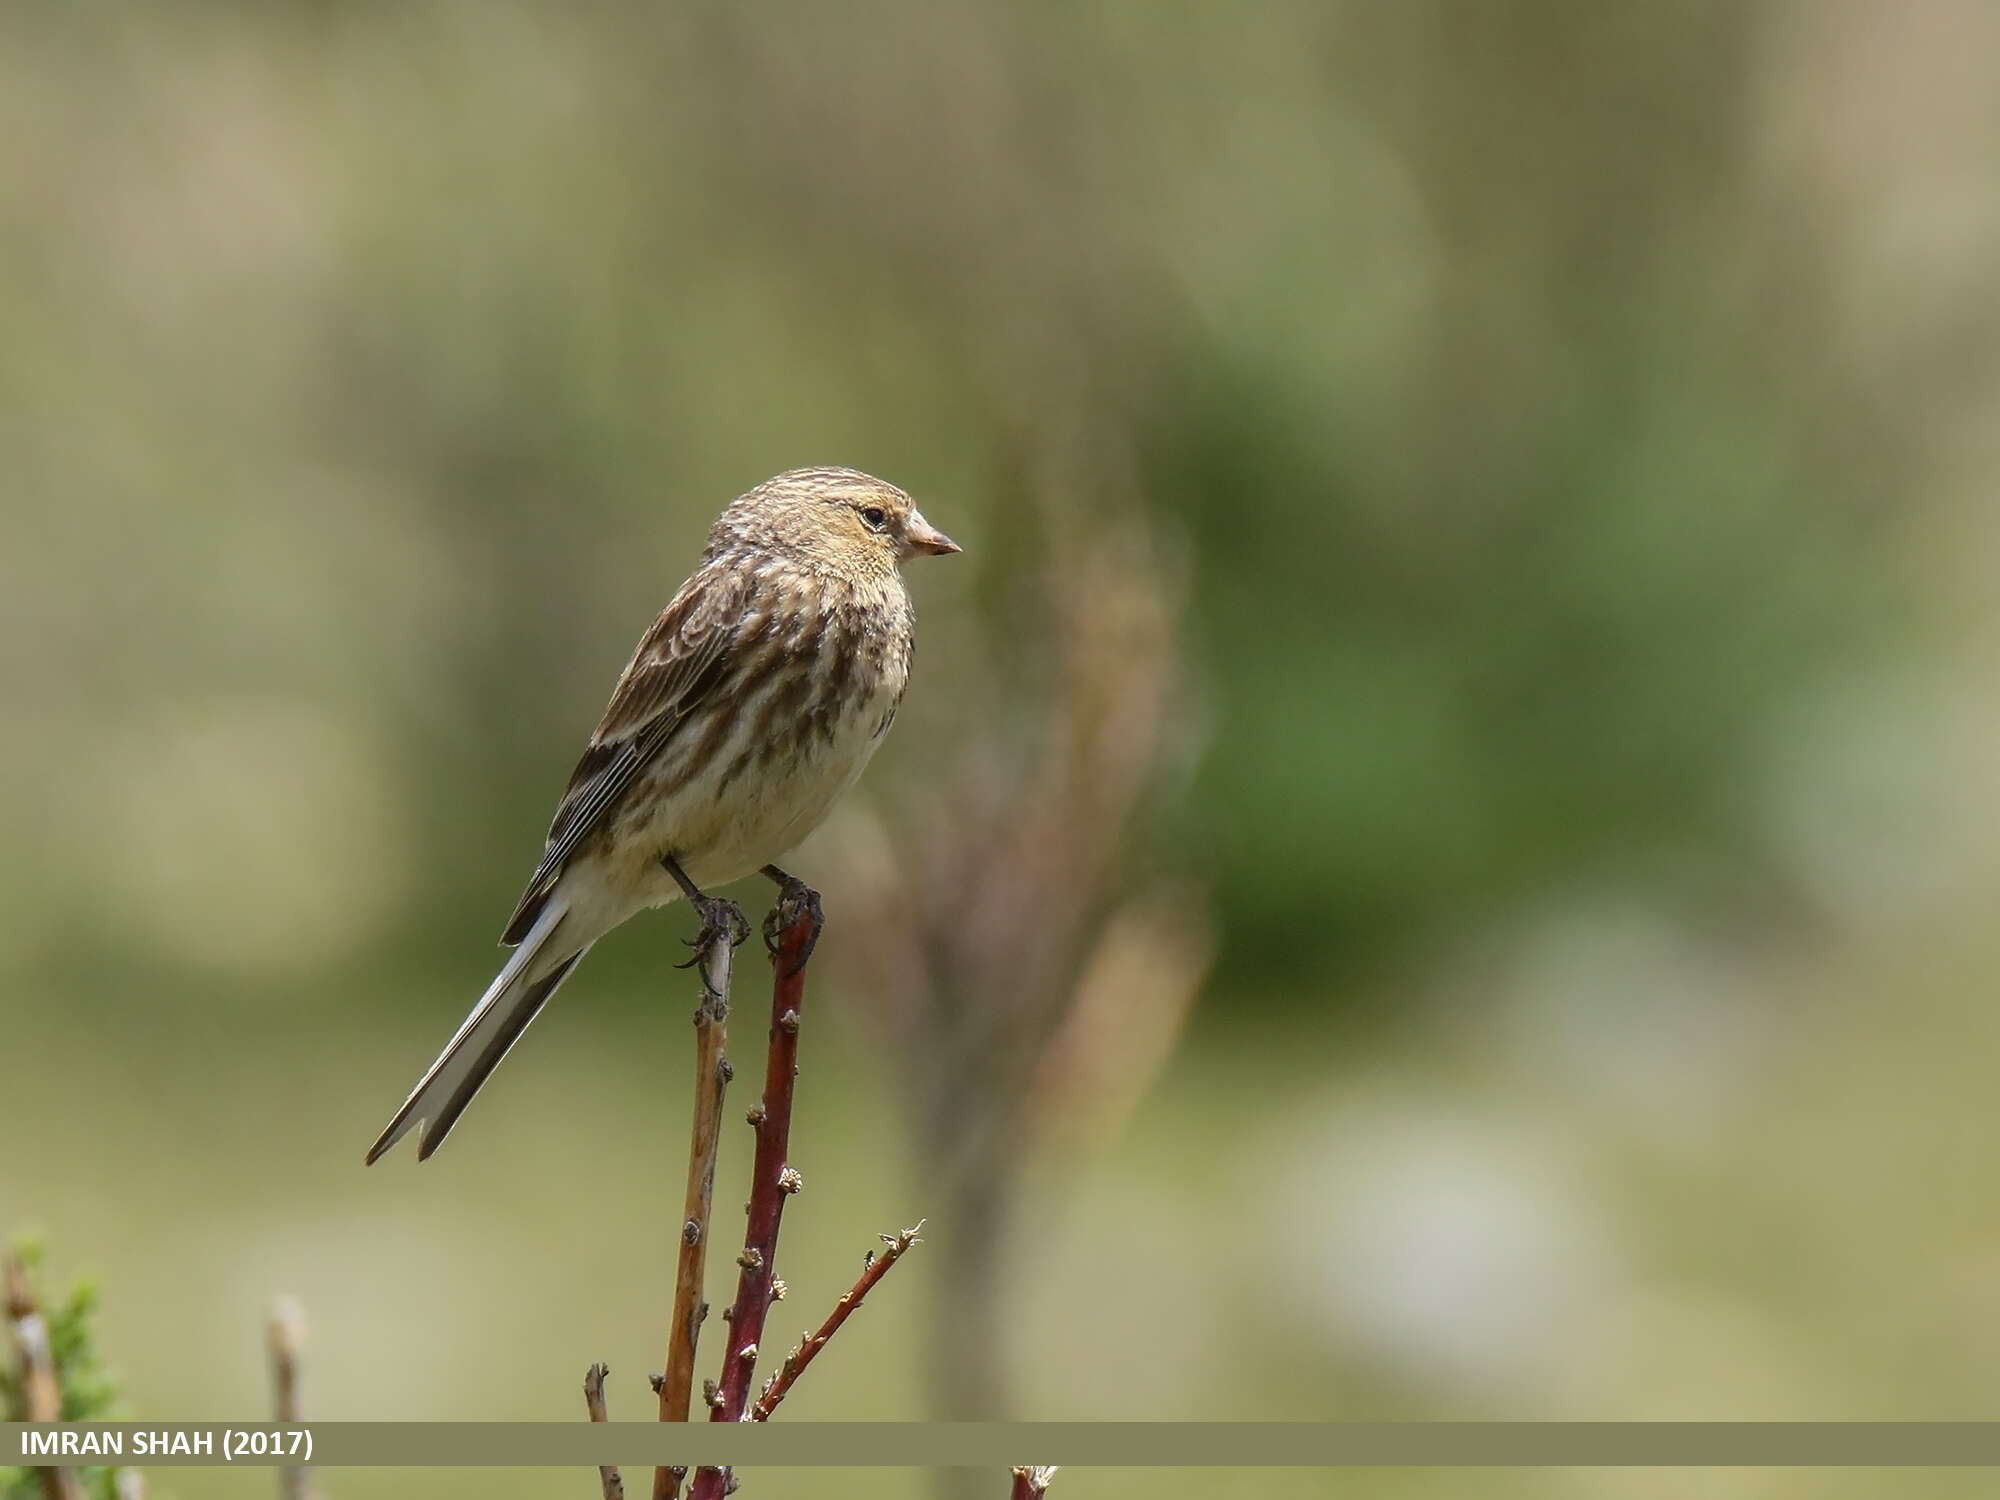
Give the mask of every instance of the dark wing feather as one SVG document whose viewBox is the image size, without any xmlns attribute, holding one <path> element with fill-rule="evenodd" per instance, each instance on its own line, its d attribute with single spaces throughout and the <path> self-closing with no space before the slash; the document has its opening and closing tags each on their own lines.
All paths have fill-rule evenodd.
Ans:
<svg viewBox="0 0 2000 1500">
<path fill-rule="evenodd" d="M 741 633 L 747 589 L 741 569 L 711 561 L 689 578 L 639 643 L 583 756 L 579 759 L 551 825 L 545 851 L 503 936 L 503 944 L 516 944 L 525 935 L 566 862 L 601 825 L 610 810 L 725 671 L 727 654 Z"/>
</svg>

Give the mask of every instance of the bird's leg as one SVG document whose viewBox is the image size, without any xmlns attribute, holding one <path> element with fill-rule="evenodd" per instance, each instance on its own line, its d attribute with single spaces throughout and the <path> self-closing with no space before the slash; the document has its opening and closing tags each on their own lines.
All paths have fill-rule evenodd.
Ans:
<svg viewBox="0 0 2000 1500">
<path fill-rule="evenodd" d="M 814 916 L 814 929 L 799 960 L 801 964 L 809 958 L 818 938 L 821 919 L 821 899 L 818 893 L 773 863 L 761 867 L 761 873 L 779 886 L 778 904 L 767 915 L 764 926 L 764 935 L 767 948 L 775 957 L 780 934 L 807 910 Z"/>
<path fill-rule="evenodd" d="M 740 907 L 728 899 L 709 897 L 696 886 L 670 853 L 662 853 L 661 863 L 680 888 L 690 905 L 700 917 L 702 925 L 695 937 L 686 941 L 696 950 L 696 958 L 679 967 L 690 967 L 698 960 L 700 953 L 716 940 L 727 940 L 732 947 L 741 944 L 749 935 L 750 927 Z"/>
</svg>

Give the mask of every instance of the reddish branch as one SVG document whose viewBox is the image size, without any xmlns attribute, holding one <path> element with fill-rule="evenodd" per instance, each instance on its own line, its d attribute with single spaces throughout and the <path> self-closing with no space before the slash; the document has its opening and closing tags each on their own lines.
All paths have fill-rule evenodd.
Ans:
<svg viewBox="0 0 2000 1500">
<path fill-rule="evenodd" d="M 605 1380 L 609 1373 L 607 1366 L 600 1362 L 591 1365 L 584 1379 L 584 1393 L 590 1420 L 595 1424 L 609 1421 L 604 1391 Z M 624 1492 L 621 1473 L 617 1466 L 599 1466 L 602 1500 L 623 1500 Z"/>
<path fill-rule="evenodd" d="M 1011 1500 L 1040 1500 L 1057 1470 L 1055 1465 L 1035 1467 L 1017 1467 L 1012 1470 Z"/>
<path fill-rule="evenodd" d="M 724 1095 L 733 1072 L 725 1054 L 733 953 L 732 930 L 741 924 L 740 912 L 735 919 L 706 934 L 695 959 L 704 990 L 694 1018 L 696 1045 L 692 1127 L 671 1324 L 663 1378 L 658 1388 L 660 1421 L 688 1421 L 699 1330 L 708 1307 L 701 1301 Z M 671 1480 L 667 1468 L 655 1470 L 654 1500 L 667 1500 Z"/>
<path fill-rule="evenodd" d="M 772 1013 L 764 1090 L 761 1102 L 748 1113 L 756 1138 L 747 1228 L 735 1301 L 727 1314 L 728 1330 L 722 1373 L 709 1400 L 712 1421 L 740 1421 L 746 1418 L 759 1343 L 775 1291 L 774 1263 L 784 1202 L 803 1185 L 787 1161 L 806 966 L 824 921 L 818 895 L 799 882 L 787 884 L 766 923 L 765 936 L 774 966 Z M 722 1500 L 732 1486 L 729 1474 L 720 1468 L 699 1468 L 689 1500 Z"/>
<path fill-rule="evenodd" d="M 869 1252 L 860 1278 L 838 1302 L 818 1331 L 807 1334 L 787 1356 L 781 1368 L 766 1383 L 750 1411 L 750 1420 L 767 1421 L 801 1374 L 881 1278 L 918 1239 L 921 1222 L 897 1234 L 881 1236 L 886 1248 L 881 1253 Z"/>
</svg>

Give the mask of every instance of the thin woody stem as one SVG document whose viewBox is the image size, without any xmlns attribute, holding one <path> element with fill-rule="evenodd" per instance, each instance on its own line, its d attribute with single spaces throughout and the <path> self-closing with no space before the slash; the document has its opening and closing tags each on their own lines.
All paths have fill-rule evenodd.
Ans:
<svg viewBox="0 0 2000 1500">
<path fill-rule="evenodd" d="M 751 1421 L 767 1421 L 800 1375 L 884 1275 L 918 1239 L 921 1222 L 898 1233 L 881 1237 L 886 1248 L 880 1253 L 870 1251 L 859 1279 L 839 1301 L 818 1330 L 803 1337 L 800 1345 L 789 1353 L 780 1369 L 765 1384 L 749 1413 Z"/>
<path fill-rule="evenodd" d="M 724 1094 L 733 1072 L 725 1054 L 733 957 L 733 928 L 748 926 L 737 911 L 733 921 L 704 925 L 694 962 L 702 983 L 702 996 L 693 1017 L 696 1035 L 693 1115 L 673 1304 L 664 1372 L 657 1386 L 659 1421 L 688 1421 L 698 1340 L 708 1308 L 702 1297 Z M 674 1500 L 685 1470 L 663 1466 L 654 1469 L 653 1500 Z"/>
<path fill-rule="evenodd" d="M 1025 1466 L 1012 1469 L 1011 1500 L 1040 1500 L 1057 1470 L 1057 1466 Z"/>
<path fill-rule="evenodd" d="M 824 923 L 818 895 L 798 881 L 786 885 L 764 928 L 774 967 L 772 1011 L 763 1098 L 748 1114 L 756 1136 L 745 1245 L 738 1259 L 740 1270 L 736 1297 L 728 1316 L 728 1334 L 722 1371 L 710 1401 L 711 1421 L 740 1421 L 746 1418 L 758 1349 L 770 1305 L 781 1293 L 773 1271 L 784 1201 L 803 1186 L 787 1159 L 797 1066 L 800 1014 L 803 1006 L 805 967 Z M 725 1469 L 704 1467 L 697 1470 L 689 1500 L 721 1500 L 731 1486 L 731 1477 Z"/>
<path fill-rule="evenodd" d="M 280 1423 L 299 1423 L 302 1419 L 300 1388 L 300 1359 L 304 1335 L 303 1311 L 294 1299 L 281 1296 L 273 1306 L 268 1329 L 268 1338 L 272 1380 L 274 1420 Z M 302 1466 L 288 1466 L 279 1469 L 279 1488 L 281 1500 L 309 1500 L 313 1492 L 308 1470 Z"/>
<path fill-rule="evenodd" d="M 603 1385 L 609 1373 L 608 1367 L 599 1361 L 591 1365 L 586 1374 L 583 1388 L 590 1420 L 596 1424 L 609 1421 Z M 617 1466 L 599 1466 L 602 1500 L 624 1500 L 624 1490 L 621 1473 Z"/>
</svg>

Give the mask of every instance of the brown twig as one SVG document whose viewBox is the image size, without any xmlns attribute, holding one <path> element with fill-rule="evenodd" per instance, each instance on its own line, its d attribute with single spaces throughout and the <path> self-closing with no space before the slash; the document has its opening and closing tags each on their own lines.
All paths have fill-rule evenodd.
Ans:
<svg viewBox="0 0 2000 1500">
<path fill-rule="evenodd" d="M 701 1299 L 724 1092 L 733 1072 L 725 1056 L 733 955 L 730 932 L 718 929 L 697 953 L 697 970 L 702 980 L 702 996 L 693 1017 L 696 1034 L 693 1117 L 676 1274 L 674 1308 L 660 1397 L 659 1418 L 664 1421 L 688 1421 L 698 1331 L 706 1309 Z"/>
<path fill-rule="evenodd" d="M 1012 1471 L 1011 1500 L 1037 1500 L 1045 1494 L 1050 1482 L 1057 1470 L 1057 1466 L 1015 1467 Z"/>
<path fill-rule="evenodd" d="M 7 1318 L 15 1352 L 18 1388 L 25 1405 L 23 1416 L 30 1422 L 54 1422 L 62 1419 L 62 1393 L 46 1320 L 38 1308 L 26 1268 L 19 1258 L 9 1253 L 0 1272 L 0 1295 L 4 1295 Z M 82 1500 L 82 1490 L 70 1469 L 48 1466 L 36 1470 L 45 1500 Z"/>
<path fill-rule="evenodd" d="M 304 1325 L 303 1311 L 291 1297 L 281 1297 L 274 1303 L 268 1327 L 268 1342 L 274 1398 L 274 1420 L 281 1423 L 297 1423 L 303 1419 L 299 1388 Z M 281 1500 L 310 1500 L 312 1489 L 308 1472 L 303 1466 L 286 1466 L 278 1470 Z"/>
<path fill-rule="evenodd" d="M 680 1500 L 682 1486 L 685 1480 L 687 1471 L 685 1465 L 669 1465 L 665 1470 L 667 1482 L 665 1500 Z M 661 1393 L 665 1378 L 663 1374 L 655 1372 L 648 1377 L 656 1396 Z M 657 1487 L 659 1475 L 656 1470 L 655 1482 Z M 659 1492 L 656 1487 L 654 1494 L 658 1496 Z"/>
<path fill-rule="evenodd" d="M 609 1373 L 607 1366 L 599 1362 L 591 1365 L 586 1373 L 583 1389 L 590 1420 L 595 1424 L 609 1421 L 604 1392 L 604 1382 Z M 621 1473 L 617 1466 L 599 1466 L 602 1500 L 623 1500 L 624 1491 Z"/>
<path fill-rule="evenodd" d="M 788 1354 L 781 1368 L 765 1384 L 749 1413 L 751 1421 L 767 1421 L 800 1375 L 876 1284 L 908 1249 L 916 1243 L 924 1222 L 918 1224 L 897 1234 L 881 1236 L 886 1248 L 880 1252 L 869 1252 L 859 1279 L 837 1303 L 818 1331 L 804 1335 L 800 1344 Z"/>
<path fill-rule="evenodd" d="M 781 1294 L 773 1270 L 784 1201 L 803 1187 L 799 1175 L 787 1162 L 806 965 L 824 924 L 819 895 L 796 881 L 785 886 L 764 928 L 774 967 L 772 1014 L 763 1098 L 748 1114 L 756 1137 L 747 1227 L 736 1296 L 728 1317 L 728 1334 L 722 1371 L 709 1402 L 711 1421 L 742 1421 L 746 1416 L 759 1343 L 771 1303 Z M 698 1468 L 689 1500 L 722 1500 L 733 1483 L 726 1469 Z"/>
<path fill-rule="evenodd" d="M 739 912 L 717 932 L 705 932 L 706 941 L 695 957 L 703 995 L 693 1017 L 696 1034 L 693 1117 L 673 1305 L 664 1373 L 657 1387 L 660 1421 L 689 1421 L 698 1337 L 709 1307 L 702 1297 L 724 1094 L 734 1072 L 725 1054 L 734 946 L 733 931 L 746 928 Z M 654 1469 L 653 1500 L 677 1500 L 685 1468 L 662 1466 Z"/>
</svg>

